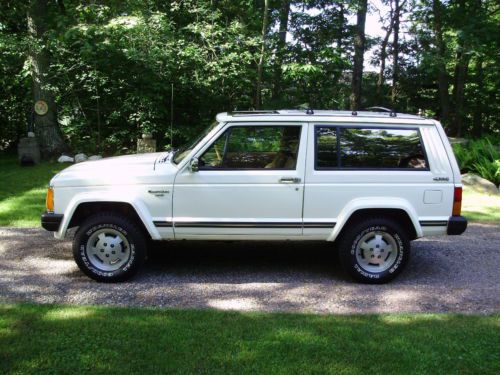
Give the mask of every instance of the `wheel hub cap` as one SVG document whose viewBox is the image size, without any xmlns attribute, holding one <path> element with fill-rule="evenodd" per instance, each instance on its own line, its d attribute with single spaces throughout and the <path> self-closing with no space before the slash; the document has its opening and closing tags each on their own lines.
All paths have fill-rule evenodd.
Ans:
<svg viewBox="0 0 500 375">
<path fill-rule="evenodd" d="M 382 272 L 390 268 L 395 262 L 397 258 L 398 252 L 397 244 L 393 236 L 386 232 L 380 231 L 374 231 L 366 234 L 359 240 L 356 250 L 356 258 L 360 267 L 366 271 L 374 273 Z"/>
<path fill-rule="evenodd" d="M 129 260 L 130 254 L 130 246 L 128 241 L 123 234 L 116 230 L 112 229 L 102 229 L 92 234 L 88 240 L 86 248 L 88 259 L 93 266 L 104 271 L 113 271 L 117 270 L 125 264 Z"/>
</svg>

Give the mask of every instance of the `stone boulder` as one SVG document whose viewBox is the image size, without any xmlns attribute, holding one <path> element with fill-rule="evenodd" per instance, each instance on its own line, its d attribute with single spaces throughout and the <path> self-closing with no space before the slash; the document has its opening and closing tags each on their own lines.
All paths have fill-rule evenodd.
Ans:
<svg viewBox="0 0 500 375">
<path fill-rule="evenodd" d="M 487 180 L 475 174 L 468 173 L 463 175 L 462 176 L 462 181 L 463 185 L 468 187 L 475 191 L 492 195 L 493 194 L 499 194 L 499 190 L 494 183 Z"/>
<path fill-rule="evenodd" d="M 21 138 L 18 145 L 18 158 L 22 165 L 31 165 L 36 164 L 40 162 L 40 151 L 38 143 L 36 138 L 30 137 Z"/>
<path fill-rule="evenodd" d="M 448 137 L 449 141 L 451 145 L 459 144 L 465 146 L 469 143 L 469 140 L 464 138 L 450 137 Z"/>
<path fill-rule="evenodd" d="M 137 153 L 152 153 L 156 152 L 156 140 L 147 138 L 145 139 L 138 139 L 137 142 Z"/>
<path fill-rule="evenodd" d="M 74 162 L 74 158 L 64 155 L 61 155 L 58 159 L 58 162 L 61 163 L 72 163 Z"/>
<path fill-rule="evenodd" d="M 83 162 L 88 160 L 88 157 L 83 153 L 78 153 L 80 154 L 76 154 L 74 160 L 75 158 L 75 163 L 78 163 Z"/>
<path fill-rule="evenodd" d="M 88 161 L 91 161 L 98 160 L 102 159 L 102 156 L 100 155 L 93 155 L 89 157 L 88 156 Z"/>
</svg>

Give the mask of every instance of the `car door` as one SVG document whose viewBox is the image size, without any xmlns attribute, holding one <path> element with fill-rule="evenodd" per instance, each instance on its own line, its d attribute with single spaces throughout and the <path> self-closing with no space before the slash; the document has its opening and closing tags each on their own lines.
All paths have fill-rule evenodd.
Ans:
<svg viewBox="0 0 500 375">
<path fill-rule="evenodd" d="M 228 123 L 210 142 L 193 156 L 198 160 L 198 171 L 192 171 L 187 163 L 177 174 L 174 187 L 173 204 L 174 229 L 176 238 L 224 238 L 241 239 L 254 237 L 265 238 L 286 238 L 302 235 L 302 212 L 307 136 L 306 125 L 299 123 Z"/>
</svg>

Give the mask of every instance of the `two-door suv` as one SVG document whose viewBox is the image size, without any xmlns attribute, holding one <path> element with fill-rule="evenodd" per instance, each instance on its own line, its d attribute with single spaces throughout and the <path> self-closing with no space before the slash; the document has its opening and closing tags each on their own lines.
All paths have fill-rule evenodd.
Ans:
<svg viewBox="0 0 500 375">
<path fill-rule="evenodd" d="M 47 212 L 42 215 L 42 227 L 55 233 L 56 238 L 63 239 L 69 228 L 78 227 L 74 237 L 73 252 L 77 264 L 85 274 L 98 281 L 120 281 L 130 278 L 146 259 L 147 244 L 154 240 L 322 240 L 336 243 L 344 269 L 356 280 L 371 283 L 381 283 L 393 279 L 407 263 L 410 255 L 410 241 L 425 236 L 463 233 L 468 223 L 460 214 L 462 189 L 459 168 L 445 133 L 439 122 L 417 116 L 390 112 L 362 112 L 281 110 L 224 113 L 192 144 L 173 152 L 116 157 L 76 164 L 62 171 L 51 180 L 46 202 Z"/>
</svg>

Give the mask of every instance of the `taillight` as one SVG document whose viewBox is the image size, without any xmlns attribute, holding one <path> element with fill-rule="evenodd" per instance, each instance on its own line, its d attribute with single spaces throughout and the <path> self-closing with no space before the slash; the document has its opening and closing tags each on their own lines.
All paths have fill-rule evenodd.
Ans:
<svg viewBox="0 0 500 375">
<path fill-rule="evenodd" d="M 460 216 L 461 214 L 462 194 L 462 187 L 455 187 L 454 190 L 454 197 L 452 215 L 455 216 Z"/>
<path fill-rule="evenodd" d="M 46 198 L 46 208 L 48 212 L 53 212 L 54 210 L 54 195 L 53 188 L 51 187 L 49 187 L 47 191 Z"/>
</svg>

